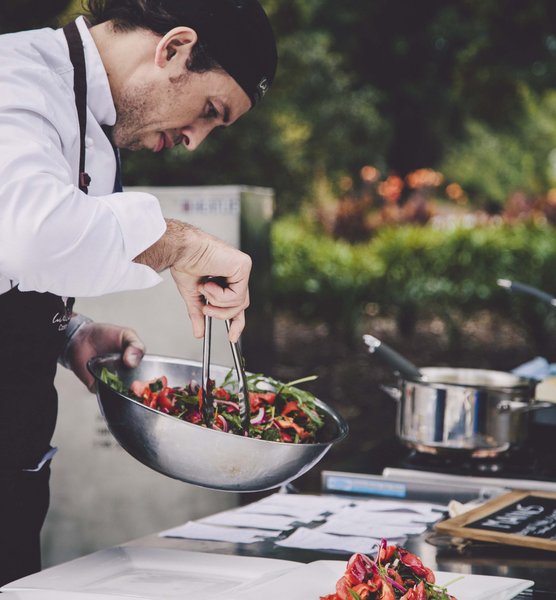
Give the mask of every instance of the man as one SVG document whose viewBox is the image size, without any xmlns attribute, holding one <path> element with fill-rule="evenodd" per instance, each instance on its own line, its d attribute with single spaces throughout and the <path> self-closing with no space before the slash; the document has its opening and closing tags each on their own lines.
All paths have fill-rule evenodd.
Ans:
<svg viewBox="0 0 556 600">
<path fill-rule="evenodd" d="M 146 193 L 118 191 L 117 147 L 158 151 L 180 144 L 193 151 L 215 127 L 228 126 L 248 111 L 265 93 L 275 76 L 276 48 L 269 22 L 257 0 L 89 0 L 90 21 L 81 18 L 59 30 L 46 29 L 0 36 L 0 358 L 0 585 L 40 569 L 39 533 L 48 507 L 50 440 L 55 426 L 57 398 L 53 384 L 57 360 L 69 367 L 90 387 L 93 381 L 85 366 L 88 359 L 99 353 L 121 351 L 127 365 L 137 365 L 145 349 L 133 330 L 97 323 L 72 312 L 73 296 L 92 296 L 152 286 L 160 281 L 159 271 L 169 268 L 191 319 L 194 337 L 203 337 L 204 314 L 231 320 L 230 339 L 236 342 L 244 326 L 251 258 L 221 241 L 180 221 L 163 219 L 157 199 Z M 208 279 L 213 275 L 227 279 L 225 289 Z"/>
</svg>

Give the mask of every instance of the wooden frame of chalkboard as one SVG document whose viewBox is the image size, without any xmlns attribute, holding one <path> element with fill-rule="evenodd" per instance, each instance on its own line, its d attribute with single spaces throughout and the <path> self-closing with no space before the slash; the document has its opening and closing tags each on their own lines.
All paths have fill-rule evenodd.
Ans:
<svg viewBox="0 0 556 600">
<path fill-rule="evenodd" d="M 552 551 L 556 551 L 556 493 L 536 491 L 514 491 L 492 499 L 477 508 L 463 514 L 438 523 L 433 527 L 436 531 L 453 536 L 502 544 L 515 545 Z"/>
</svg>

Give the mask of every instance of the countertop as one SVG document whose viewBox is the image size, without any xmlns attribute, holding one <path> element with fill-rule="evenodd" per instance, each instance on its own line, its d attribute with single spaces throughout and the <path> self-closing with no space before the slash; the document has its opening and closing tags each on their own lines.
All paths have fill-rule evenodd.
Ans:
<svg viewBox="0 0 556 600">
<path fill-rule="evenodd" d="M 521 593 L 515 600 L 535 599 L 542 600 L 556 600 L 556 553 L 506 546 L 478 543 L 460 548 L 450 546 L 447 539 L 426 533 L 420 536 L 411 537 L 404 546 L 409 550 L 422 558 L 424 564 L 435 570 L 450 571 L 466 574 L 475 574 L 512 577 L 535 580 L 534 590 Z M 131 541 L 125 545 L 173 548 L 201 552 L 264 557 L 291 560 L 306 563 L 318 560 L 341 560 L 349 558 L 350 554 L 346 553 L 315 551 L 280 547 L 269 541 L 246 544 L 237 544 L 225 542 L 212 542 L 172 538 L 164 538 L 153 535 Z"/>
<path fill-rule="evenodd" d="M 421 558 L 424 564 L 434 570 L 465 574 L 497 576 L 532 580 L 536 583 L 533 588 L 517 596 L 515 600 L 556 600 L 556 552 L 542 551 L 519 547 L 478 542 L 454 544 L 458 541 L 428 531 L 418 536 L 410 536 L 403 546 Z M 162 537 L 156 534 L 131 540 L 120 546 L 182 550 L 200 553 L 279 559 L 304 563 L 324 560 L 347 561 L 352 552 L 330 552 L 292 548 L 276 545 L 273 541 L 267 540 L 249 544 Z M 70 569 L 80 570 L 70 562 L 63 565 L 67 567 L 65 574 L 66 579 Z M 283 533 L 280 537 L 287 537 L 292 531 Z"/>
</svg>

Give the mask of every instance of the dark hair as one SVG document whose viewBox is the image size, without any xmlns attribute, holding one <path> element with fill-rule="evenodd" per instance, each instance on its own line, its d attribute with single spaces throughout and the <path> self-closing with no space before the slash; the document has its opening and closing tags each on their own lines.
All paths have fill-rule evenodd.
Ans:
<svg viewBox="0 0 556 600">
<path fill-rule="evenodd" d="M 252 105 L 262 98 L 274 80 L 277 63 L 276 43 L 270 22 L 259 0 L 83 0 L 93 25 L 110 21 L 116 31 L 128 31 L 140 28 L 162 35 L 179 26 L 188 26 L 196 31 L 198 38 L 187 66 L 190 71 L 201 72 L 222 69 L 235 79 L 250 98 Z"/>
<path fill-rule="evenodd" d="M 84 7 L 87 11 L 91 24 L 96 25 L 108 21 L 112 21 L 115 31 L 131 31 L 142 28 L 163 35 L 175 27 L 186 24 L 180 19 L 180 15 L 172 14 L 162 6 L 163 2 L 148 0 L 84 0 Z M 189 71 L 197 73 L 223 70 L 220 64 L 208 54 L 202 40 L 198 41 L 193 47 L 186 65 Z"/>
</svg>

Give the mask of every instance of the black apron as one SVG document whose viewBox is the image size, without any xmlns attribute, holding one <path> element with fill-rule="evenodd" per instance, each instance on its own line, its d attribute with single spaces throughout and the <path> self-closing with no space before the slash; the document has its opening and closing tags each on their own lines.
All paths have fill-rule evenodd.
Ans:
<svg viewBox="0 0 556 600">
<path fill-rule="evenodd" d="M 57 418 L 57 395 L 54 385 L 57 362 L 65 342 L 65 331 L 72 312 L 73 298 L 65 299 L 50 293 L 24 292 L 15 287 L 0 296 L 0 585 L 40 570 L 40 531 L 48 508 L 49 498 L 48 484 L 50 471 L 48 462 L 41 468 L 36 470 L 41 459 L 49 449 Z M 86 118 L 86 76 L 82 43 L 75 23 L 71 23 L 63 29 L 70 48 L 70 57 L 74 66 L 74 85 L 80 125 L 81 143 L 79 187 L 85 192 L 90 179 L 84 171 L 84 141 Z"/>
</svg>

